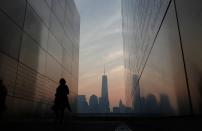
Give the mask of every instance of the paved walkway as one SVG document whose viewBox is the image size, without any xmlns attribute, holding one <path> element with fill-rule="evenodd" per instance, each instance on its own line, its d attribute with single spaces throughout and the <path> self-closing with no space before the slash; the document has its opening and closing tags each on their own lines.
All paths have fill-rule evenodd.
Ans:
<svg viewBox="0 0 202 131">
<path fill-rule="evenodd" d="M 59 124 L 55 123 L 53 119 L 35 120 L 36 121 L 31 120 L 27 120 L 19 122 L 15 122 L 3 123 L 0 124 L 0 129 L 1 131 L 8 130 L 18 130 L 23 131 L 21 130 L 32 131 L 42 131 L 40 130 L 49 131 L 117 131 L 121 130 L 138 131 L 162 131 L 166 130 L 170 131 L 177 130 L 182 131 L 186 130 L 195 131 L 201 131 L 202 128 L 201 123 L 201 117 L 183 117 L 177 118 L 179 117 L 171 118 L 108 118 L 103 117 L 101 118 L 97 117 L 90 118 L 92 117 L 75 117 L 67 119 L 66 119 L 63 124 Z"/>
</svg>

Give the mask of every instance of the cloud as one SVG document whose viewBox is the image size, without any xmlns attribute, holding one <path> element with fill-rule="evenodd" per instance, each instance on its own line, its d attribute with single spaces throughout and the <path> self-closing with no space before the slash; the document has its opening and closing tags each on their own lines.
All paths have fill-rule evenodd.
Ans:
<svg viewBox="0 0 202 131">
<path fill-rule="evenodd" d="M 114 68 L 109 71 L 111 75 L 113 73 L 122 72 L 124 70 L 124 66 L 122 65 L 120 65 Z"/>
<path fill-rule="evenodd" d="M 111 61 L 116 60 L 120 58 L 123 58 L 123 50 L 121 49 L 114 52 L 111 52 L 106 56 L 104 61 L 107 63 Z"/>
<path fill-rule="evenodd" d="M 81 30 L 81 32 L 83 35 L 82 34 L 81 39 L 82 45 L 80 46 L 86 46 L 91 44 L 91 43 L 104 38 L 105 37 L 107 37 L 111 35 L 120 33 L 122 32 L 121 23 L 120 24 L 121 20 L 121 17 L 117 11 L 117 14 L 116 14 L 108 19 L 107 18 L 104 22 L 97 25 L 96 26 L 96 27 L 91 30 L 91 29 L 92 28 L 88 29 Z"/>
</svg>

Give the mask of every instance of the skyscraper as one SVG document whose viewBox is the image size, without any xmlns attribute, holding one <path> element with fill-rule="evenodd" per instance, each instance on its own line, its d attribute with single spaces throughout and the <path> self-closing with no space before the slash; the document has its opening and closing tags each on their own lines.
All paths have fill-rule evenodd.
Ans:
<svg viewBox="0 0 202 131">
<path fill-rule="evenodd" d="M 89 109 L 90 113 L 99 113 L 99 108 L 98 97 L 96 95 L 92 95 L 89 100 Z"/>
<path fill-rule="evenodd" d="M 86 99 L 86 96 L 84 95 L 78 95 L 77 98 L 77 113 L 89 113 L 89 107 L 88 103 Z"/>
<path fill-rule="evenodd" d="M 109 104 L 108 91 L 108 82 L 107 75 L 105 73 L 105 68 L 104 71 L 104 75 L 102 77 L 102 83 L 101 98 L 100 104 L 101 106 L 101 111 L 102 113 L 106 113 L 110 112 Z"/>
</svg>

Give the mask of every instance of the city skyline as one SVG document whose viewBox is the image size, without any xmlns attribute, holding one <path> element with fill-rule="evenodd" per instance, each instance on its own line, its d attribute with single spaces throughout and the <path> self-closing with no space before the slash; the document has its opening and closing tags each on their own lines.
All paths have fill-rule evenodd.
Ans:
<svg viewBox="0 0 202 131">
<path fill-rule="evenodd" d="M 106 73 L 108 76 L 110 108 L 117 105 L 117 104 L 121 98 L 125 104 L 125 98 L 124 75 L 123 49 L 122 34 L 122 29 L 121 6 L 121 1 L 119 0 L 85 0 L 86 1 L 80 0 L 75 0 L 78 9 L 80 13 L 81 20 L 80 47 L 80 56 L 79 81 L 79 85 L 78 94 L 85 94 L 89 101 L 91 94 L 94 94 L 101 97 L 101 87 L 102 79 L 101 77 L 103 73 L 103 66 L 106 65 Z"/>
<path fill-rule="evenodd" d="M 106 116 L 106 113 L 109 115 L 112 115 L 109 113 L 133 113 L 132 108 L 128 107 L 122 103 L 122 102 L 121 98 L 117 104 L 116 102 L 116 106 L 112 107 L 108 112 L 106 112 L 103 111 L 103 108 L 105 108 L 101 101 L 100 97 L 93 94 L 91 95 L 89 100 L 86 99 L 86 95 L 78 95 L 77 98 L 77 113 L 82 113 L 80 114 L 87 113 L 99 114 L 102 113 L 100 114 L 104 113 Z"/>
<path fill-rule="evenodd" d="M 0 0 L 0 110 L 0 130 L 24 130 L 77 131 L 83 130 L 89 131 L 150 130 L 200 130 L 201 126 L 202 102 L 202 36 L 202 0 L 196 0 L 192 1 L 188 0 Z"/>
</svg>

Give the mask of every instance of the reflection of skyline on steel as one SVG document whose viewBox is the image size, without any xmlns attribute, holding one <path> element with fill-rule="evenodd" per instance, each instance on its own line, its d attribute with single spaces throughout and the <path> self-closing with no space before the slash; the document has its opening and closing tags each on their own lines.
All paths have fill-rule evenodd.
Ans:
<svg viewBox="0 0 202 131">
<path fill-rule="evenodd" d="M 193 53 L 192 51 L 197 51 L 196 47 L 200 48 L 202 46 L 197 41 L 201 41 L 201 37 L 199 38 L 200 33 L 202 29 L 199 23 L 202 19 L 200 15 L 198 15 L 202 8 L 200 5 L 202 1 L 165 0 L 161 0 L 157 1 L 153 0 L 149 1 L 143 0 L 122 0 L 123 33 L 125 66 L 126 72 L 126 101 L 127 105 L 138 111 L 139 106 L 144 102 L 145 109 L 152 107 L 150 111 L 147 109 L 145 113 L 159 113 L 163 112 L 164 115 L 189 115 L 193 113 L 196 114 L 201 113 L 201 92 L 201 85 L 199 81 L 200 77 L 200 73 L 196 73 L 196 71 L 200 72 L 198 67 L 197 69 L 195 65 L 199 66 L 201 53 Z M 134 74 L 139 76 L 137 85 L 133 78 Z M 161 110 L 155 110 L 155 108 L 160 107 Z M 140 94 L 138 93 L 138 87 L 140 90 Z M 192 113 L 192 103 L 194 108 Z M 140 98 L 140 102 L 136 100 Z M 190 19 L 189 15 L 193 17 Z"/>
</svg>

